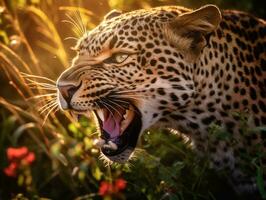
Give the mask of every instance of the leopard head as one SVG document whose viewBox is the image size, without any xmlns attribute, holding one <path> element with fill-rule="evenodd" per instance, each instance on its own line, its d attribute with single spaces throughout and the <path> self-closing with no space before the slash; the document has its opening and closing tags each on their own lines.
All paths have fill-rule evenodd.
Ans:
<svg viewBox="0 0 266 200">
<path fill-rule="evenodd" d="M 206 36 L 217 27 L 221 17 L 219 9 L 215 6 L 209 5 L 194 11 L 179 7 L 160 7 L 147 10 L 139 10 L 123 14 L 117 11 L 110 12 L 101 23 L 94 29 L 86 33 L 77 43 L 77 56 L 73 59 L 71 67 L 64 71 L 57 80 L 58 96 L 58 101 L 62 110 L 68 110 L 76 117 L 93 113 L 101 134 L 97 144 L 99 145 L 103 154 L 110 160 L 122 163 L 127 161 L 131 156 L 137 144 L 140 134 L 146 129 L 161 122 L 165 126 L 171 126 L 171 122 L 164 119 L 168 116 L 189 104 L 194 90 L 192 68 L 192 62 L 198 58 L 207 41 Z"/>
</svg>

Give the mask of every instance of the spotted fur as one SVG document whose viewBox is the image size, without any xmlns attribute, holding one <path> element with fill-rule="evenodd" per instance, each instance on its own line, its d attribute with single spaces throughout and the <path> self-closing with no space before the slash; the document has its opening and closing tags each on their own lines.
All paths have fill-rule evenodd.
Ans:
<svg viewBox="0 0 266 200">
<path fill-rule="evenodd" d="M 231 176 L 230 181 L 239 192 L 252 192 L 257 190 L 255 179 L 255 165 L 244 156 L 258 159 L 253 161 L 263 167 L 266 163 L 266 158 L 264 154 L 266 149 L 266 131 L 262 127 L 266 125 L 266 26 L 265 21 L 239 11 L 220 11 L 217 7 L 209 5 L 195 11 L 177 6 L 152 8 L 147 10 L 139 10 L 122 14 L 118 12 L 109 14 L 97 27 L 84 35 L 77 44 L 78 55 L 73 61 L 72 66 L 63 73 L 58 80 L 58 85 L 71 84 L 78 87 L 69 101 L 70 109 L 78 111 L 94 110 L 98 107 L 96 100 L 106 97 L 130 101 L 140 110 L 142 118 L 142 131 L 152 126 L 156 126 L 175 129 L 181 132 L 191 139 L 198 155 L 209 155 L 212 167 L 218 170 L 223 169 L 227 170 Z M 122 51 L 130 55 L 124 63 L 114 63 L 112 55 Z M 215 134 L 211 134 L 214 129 L 227 134 L 227 137 L 219 137 Z M 115 159 L 128 159 L 133 150 Z M 63 101 L 61 106 L 67 103 Z"/>
</svg>

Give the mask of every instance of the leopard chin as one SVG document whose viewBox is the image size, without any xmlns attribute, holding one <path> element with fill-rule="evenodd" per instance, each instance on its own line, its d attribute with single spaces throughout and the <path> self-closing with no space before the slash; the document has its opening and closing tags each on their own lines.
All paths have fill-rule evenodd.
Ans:
<svg viewBox="0 0 266 200">
<path fill-rule="evenodd" d="M 126 149 L 121 153 L 113 156 L 109 156 L 105 155 L 101 150 L 102 153 L 100 157 L 101 159 L 105 161 L 107 160 L 107 163 L 113 163 L 113 162 L 115 163 L 124 164 L 128 162 L 133 157 L 135 150 L 134 148 L 130 148 L 130 147 Z"/>
</svg>

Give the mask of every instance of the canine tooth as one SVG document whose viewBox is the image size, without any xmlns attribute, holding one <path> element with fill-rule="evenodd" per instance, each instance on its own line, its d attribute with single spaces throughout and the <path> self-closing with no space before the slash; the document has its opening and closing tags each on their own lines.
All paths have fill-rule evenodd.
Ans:
<svg viewBox="0 0 266 200">
<path fill-rule="evenodd" d="M 120 128 L 121 132 L 122 133 L 123 133 L 133 119 L 134 117 L 134 112 L 130 110 L 127 110 L 126 115 L 127 116 L 121 123 L 121 130 Z"/>
<path fill-rule="evenodd" d="M 97 139 L 95 139 L 93 143 L 96 147 L 101 148 L 103 145 L 104 147 L 105 141 L 105 140 L 101 138 Z"/>
<path fill-rule="evenodd" d="M 117 150 L 118 148 L 118 146 L 113 142 L 112 141 L 108 141 L 108 143 L 112 150 Z"/>
<path fill-rule="evenodd" d="M 121 129 L 120 127 L 121 135 L 123 133 L 126 128 L 127 122 L 126 124 L 126 120 L 123 120 L 121 123 Z"/>
<path fill-rule="evenodd" d="M 112 150 L 112 146 L 109 144 L 105 144 L 104 143 L 103 148 L 107 149 Z"/>
<path fill-rule="evenodd" d="M 114 151 L 118 149 L 118 146 L 114 143 L 112 141 L 108 141 L 108 144 L 104 144 L 103 147 L 103 148 L 107 149 L 114 150 Z"/>
<path fill-rule="evenodd" d="M 97 110 L 97 113 L 99 117 L 101 120 L 102 121 L 104 121 L 104 114 L 102 110 Z"/>
<path fill-rule="evenodd" d="M 124 119 L 127 119 L 128 116 L 130 111 L 128 110 L 125 111 L 127 112 L 123 115 Z"/>
</svg>

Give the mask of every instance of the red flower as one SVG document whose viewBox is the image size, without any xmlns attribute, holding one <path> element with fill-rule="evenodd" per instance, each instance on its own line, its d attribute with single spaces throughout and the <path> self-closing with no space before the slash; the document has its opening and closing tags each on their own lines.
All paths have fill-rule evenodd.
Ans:
<svg viewBox="0 0 266 200">
<path fill-rule="evenodd" d="M 28 165 L 32 164 L 35 159 L 35 155 L 33 152 L 29 152 L 28 148 L 27 147 L 13 148 L 11 147 L 7 149 L 7 157 L 10 162 L 10 165 L 4 169 L 4 173 L 8 176 L 12 177 L 16 177 L 17 173 L 17 169 L 22 165 Z"/>
<path fill-rule="evenodd" d="M 116 180 L 115 181 L 113 184 L 105 181 L 102 181 L 100 185 L 99 191 L 99 195 L 104 196 L 115 194 L 120 192 L 120 191 L 125 189 L 126 188 L 126 184 L 127 184 L 125 180 L 121 178 Z"/>
<path fill-rule="evenodd" d="M 8 176 L 12 177 L 16 177 L 16 170 L 18 166 L 17 167 L 17 163 L 13 162 L 11 163 L 10 164 L 10 165 L 4 169 L 4 173 Z"/>
<path fill-rule="evenodd" d="M 35 154 L 32 152 L 30 152 L 27 156 L 23 158 L 23 160 L 26 164 L 30 165 L 35 159 Z"/>
<path fill-rule="evenodd" d="M 112 193 L 112 189 L 113 187 L 111 183 L 104 181 L 102 182 L 101 182 L 99 190 L 99 195 L 104 196 L 105 196 Z"/>
<path fill-rule="evenodd" d="M 7 154 L 8 160 L 20 159 L 22 158 L 29 152 L 27 147 L 15 148 L 10 147 L 10 148 L 7 149 Z"/>
<path fill-rule="evenodd" d="M 120 178 L 121 179 L 117 179 L 115 182 L 115 189 L 116 187 L 118 191 L 123 190 L 127 187 L 126 186 L 127 183 L 124 179 Z"/>
</svg>

